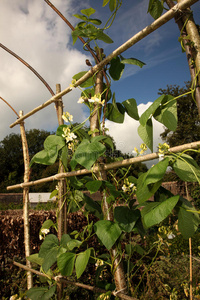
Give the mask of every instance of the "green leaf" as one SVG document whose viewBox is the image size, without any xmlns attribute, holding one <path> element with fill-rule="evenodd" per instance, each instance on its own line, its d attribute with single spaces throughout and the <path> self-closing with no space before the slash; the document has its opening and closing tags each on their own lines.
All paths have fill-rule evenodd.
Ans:
<svg viewBox="0 0 200 300">
<path fill-rule="evenodd" d="M 141 204 L 146 201 L 150 199 L 158 189 L 160 186 L 162 182 L 162 180 L 159 181 L 154 184 L 146 186 L 144 186 L 143 182 L 144 182 L 146 175 L 146 173 L 142 173 L 144 174 L 140 175 L 137 181 L 137 189 L 136 196 L 139 203 Z"/>
<path fill-rule="evenodd" d="M 88 78 L 85 82 L 80 85 L 80 87 L 85 87 L 83 88 L 90 87 L 94 84 L 94 79 L 95 78 L 92 77 Z M 81 72 L 80 72 L 74 75 L 73 78 L 74 79 L 78 80 L 82 77 L 87 73 L 87 71 L 83 71 Z"/>
<path fill-rule="evenodd" d="M 166 171 L 169 163 L 169 159 L 170 158 L 166 157 L 148 170 L 144 179 L 143 184 L 145 186 L 149 185 L 150 184 L 155 183 L 161 180 L 165 174 Z"/>
<path fill-rule="evenodd" d="M 116 4 L 116 0 L 110 0 L 109 5 L 110 11 L 113 12 L 116 7 L 117 3 Z"/>
<path fill-rule="evenodd" d="M 67 241 L 67 246 L 69 250 L 70 251 L 71 251 L 75 248 L 81 247 L 79 246 L 83 243 L 81 241 L 73 239 L 71 239 L 68 243 Z"/>
<path fill-rule="evenodd" d="M 98 30 L 98 31 L 96 35 L 96 38 L 103 41 L 104 42 L 109 44 L 113 43 L 113 41 L 108 35 L 103 32 L 103 30 L 99 29 Z"/>
<path fill-rule="evenodd" d="M 126 100 L 122 102 L 123 106 L 124 104 L 125 110 L 129 116 L 136 120 L 139 120 L 138 110 L 136 100 L 133 98 Z"/>
<path fill-rule="evenodd" d="M 103 0 L 103 4 L 102 7 L 106 6 L 110 0 Z"/>
<path fill-rule="evenodd" d="M 117 107 L 117 109 L 115 109 L 113 105 L 114 104 L 108 103 L 106 109 L 106 118 L 111 121 L 118 123 L 122 123 L 124 122 L 124 118 L 125 110 L 121 103 L 116 103 Z"/>
<path fill-rule="evenodd" d="M 44 272 L 47 272 L 52 265 L 56 262 L 59 248 L 59 243 L 58 239 L 55 235 L 51 234 L 50 234 L 46 236 L 45 239 L 40 248 L 39 255 L 39 257 L 45 258 L 44 259 L 42 266 Z"/>
<path fill-rule="evenodd" d="M 112 78 L 112 79 L 116 81 L 120 79 L 123 73 L 125 66 L 122 62 L 121 64 L 120 58 L 118 56 L 116 57 L 111 60 L 111 64 L 109 69 L 109 73 Z"/>
<path fill-rule="evenodd" d="M 65 142 L 61 136 L 51 135 L 49 136 L 48 136 L 44 142 L 44 150 L 41 151 L 35 154 L 32 159 L 30 163 L 30 167 L 34 163 L 49 165 L 52 165 L 56 160 L 58 155 L 58 151 L 63 147 L 65 146 Z"/>
<path fill-rule="evenodd" d="M 80 14 L 74 14 L 73 16 L 82 20 L 86 21 L 87 23 L 88 19 L 86 16 Z"/>
<path fill-rule="evenodd" d="M 65 248 L 68 248 L 67 243 L 72 240 L 69 234 L 63 234 L 61 238 L 60 245 Z"/>
<path fill-rule="evenodd" d="M 110 250 L 121 234 L 122 230 L 120 228 L 118 224 L 111 221 L 106 220 L 102 220 L 97 222 L 94 224 L 94 229 L 98 237 L 107 249 Z"/>
<path fill-rule="evenodd" d="M 187 239 L 193 236 L 193 235 L 196 231 L 197 230 L 200 223 L 200 219 L 198 214 L 188 211 L 189 210 L 196 211 L 196 210 L 189 201 L 185 199 L 182 197 L 180 197 L 182 204 L 179 210 L 178 217 L 178 227 L 181 233 L 185 239 Z"/>
<path fill-rule="evenodd" d="M 47 300 L 52 298 L 56 291 L 56 286 L 53 286 L 48 289 L 48 287 L 38 287 L 30 288 L 26 293 L 27 298 L 31 299 L 32 300 L 36 300 L 40 299 L 43 300 Z"/>
<path fill-rule="evenodd" d="M 85 16 L 89 17 L 97 11 L 91 7 L 87 9 L 83 9 L 82 8 L 81 13 L 87 15 Z"/>
<path fill-rule="evenodd" d="M 76 259 L 75 266 L 75 268 L 77 279 L 81 277 L 82 274 L 85 270 L 89 260 L 90 256 L 91 249 L 87 249 L 86 251 L 79 253 Z"/>
<path fill-rule="evenodd" d="M 90 192 L 92 194 L 98 191 L 100 188 L 102 184 L 102 181 L 98 180 L 93 180 L 95 181 L 91 181 L 87 182 L 85 186 L 86 186 L 86 187 Z"/>
<path fill-rule="evenodd" d="M 68 148 L 66 144 L 62 149 L 61 151 L 61 155 L 60 158 L 63 165 L 66 171 L 68 167 Z"/>
<path fill-rule="evenodd" d="M 85 138 L 77 148 L 72 158 L 72 162 L 74 160 L 84 167 L 89 170 L 91 167 L 99 157 L 103 155 L 106 149 L 106 147 L 102 144 L 98 142 L 95 142 L 91 143 L 87 140 Z"/>
<path fill-rule="evenodd" d="M 62 275 L 65 276 L 71 276 L 74 268 L 74 266 L 76 255 L 75 253 L 67 252 L 62 254 L 58 257 L 57 262 L 58 268 Z"/>
<path fill-rule="evenodd" d="M 166 126 L 169 130 L 174 131 L 176 130 L 177 124 L 177 104 L 176 100 L 174 100 L 173 101 L 174 97 L 170 95 L 166 95 L 163 100 L 161 104 L 156 110 L 153 115 L 154 118 L 159 122 Z"/>
<path fill-rule="evenodd" d="M 148 228 L 155 225 L 160 223 L 162 221 L 170 214 L 177 203 L 179 199 L 179 195 L 175 196 L 174 196 L 162 202 L 157 202 L 149 203 L 143 208 L 141 213 L 142 215 L 143 221 L 145 226 Z"/>
<path fill-rule="evenodd" d="M 34 254 L 33 254 L 27 257 L 28 260 L 32 263 L 33 263 L 37 264 L 41 266 L 43 263 L 43 258 L 39 257 L 39 255 L 40 254 L 36 253 Z"/>
<path fill-rule="evenodd" d="M 142 126 L 144 126 L 147 122 L 152 116 L 155 112 L 156 110 L 160 105 L 164 99 L 165 97 L 165 95 L 161 95 L 158 99 L 155 100 L 141 116 L 139 121 Z"/>
<path fill-rule="evenodd" d="M 144 126 L 142 125 L 141 124 L 138 128 L 138 133 L 141 138 L 146 145 L 147 145 L 149 149 L 153 152 L 153 130 L 152 121 L 153 120 L 149 119 Z"/>
<path fill-rule="evenodd" d="M 102 213 L 101 206 L 95 201 L 89 197 L 85 195 L 85 203 L 86 201 L 85 209 L 95 215 L 97 218 L 102 219 Z"/>
<path fill-rule="evenodd" d="M 119 206 L 121 207 L 115 207 L 114 213 L 114 217 L 116 221 L 122 229 L 123 230 L 126 232 L 131 232 L 133 229 L 137 221 L 140 216 L 140 214 L 139 210 L 132 210 L 127 207 Z"/>
<path fill-rule="evenodd" d="M 181 180 L 189 182 L 200 182 L 200 169 L 195 160 L 190 156 L 186 154 L 182 154 L 179 158 L 177 158 L 175 162 L 173 164 L 173 168 L 175 172 L 180 178 Z"/>
<path fill-rule="evenodd" d="M 160 0 L 150 0 L 149 3 L 148 11 L 154 19 L 156 19 L 160 17 L 163 11 L 163 6 Z"/>
<path fill-rule="evenodd" d="M 137 59 L 133 58 L 126 59 L 121 56 L 122 60 L 121 58 L 121 63 L 126 64 L 136 65 L 140 67 L 141 68 L 145 65 L 146 65 L 145 63 Z"/>
<path fill-rule="evenodd" d="M 58 195 L 58 190 L 56 189 L 52 191 L 50 195 L 50 199 L 51 199 L 56 196 Z"/>
</svg>

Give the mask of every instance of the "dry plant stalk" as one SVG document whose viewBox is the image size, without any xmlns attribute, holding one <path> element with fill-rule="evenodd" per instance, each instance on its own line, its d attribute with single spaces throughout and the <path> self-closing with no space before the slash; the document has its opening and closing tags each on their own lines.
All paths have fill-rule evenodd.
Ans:
<svg viewBox="0 0 200 300">
<path fill-rule="evenodd" d="M 142 156 L 140 156 L 123 160 L 124 161 L 115 162 L 108 164 L 102 164 L 98 166 L 94 166 L 91 170 L 84 169 L 76 171 L 62 173 L 56 174 L 52 176 L 41 179 L 26 183 L 22 183 L 10 186 L 7 187 L 7 190 L 11 190 L 17 188 L 21 188 L 25 187 L 32 186 L 42 183 L 61 179 L 62 178 L 77 176 L 84 175 L 92 173 L 96 173 L 103 170 L 109 170 L 126 166 L 128 166 L 135 163 L 140 162 L 148 161 L 159 158 L 159 154 L 156 152 Z M 169 149 L 170 152 L 175 153 L 180 152 L 186 150 L 199 148 L 200 146 L 200 141 L 195 142 L 177 146 L 173 147 Z"/>
<path fill-rule="evenodd" d="M 152 23 L 136 34 L 126 42 L 119 47 L 110 54 L 103 60 L 92 68 L 82 77 L 76 82 L 75 87 L 78 86 L 84 82 L 89 78 L 93 76 L 97 71 L 101 70 L 104 66 L 110 62 L 112 58 L 121 54 L 125 51 L 144 38 L 156 30 L 160 27 L 165 24 L 170 20 L 179 12 L 183 9 L 185 9 L 198 1 L 199 0 L 182 0 L 181 2 L 177 4 L 171 9 L 159 18 Z M 45 102 L 28 113 L 10 125 L 10 128 L 12 128 L 18 124 L 25 119 L 46 107 L 60 98 L 64 95 L 72 91 L 70 86 L 65 89 Z"/>
<path fill-rule="evenodd" d="M 23 209 L 24 229 L 24 237 L 25 251 L 25 255 L 26 257 L 30 256 L 31 253 L 30 248 L 30 238 L 29 217 L 29 188 L 24 186 L 23 191 Z M 30 172 L 29 167 L 29 156 L 28 147 L 25 130 L 24 123 L 23 121 L 21 124 L 20 122 L 20 128 L 22 143 L 23 154 L 24 160 L 24 182 L 29 182 L 29 176 Z M 29 289 L 33 287 L 33 279 L 32 274 L 31 272 L 27 272 L 27 289 Z M 26 265 L 30 268 L 31 268 L 31 262 L 27 260 L 26 261 Z M 19 111 L 19 116 L 23 115 L 23 111 Z"/>
</svg>

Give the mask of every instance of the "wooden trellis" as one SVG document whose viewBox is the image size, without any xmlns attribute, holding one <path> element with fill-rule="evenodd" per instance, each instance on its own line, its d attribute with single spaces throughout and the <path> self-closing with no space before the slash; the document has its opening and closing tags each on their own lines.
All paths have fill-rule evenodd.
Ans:
<svg viewBox="0 0 200 300">
<path fill-rule="evenodd" d="M 27 152 L 28 150 L 24 135 L 25 131 L 23 125 L 24 120 L 46 107 L 52 103 L 55 103 L 59 125 L 62 125 L 63 103 L 61 97 L 66 94 L 72 91 L 71 85 L 61 91 L 59 86 L 57 84 L 56 95 L 54 95 L 48 100 L 28 113 L 24 115 L 21 113 L 18 119 L 10 125 L 11 128 L 19 124 L 20 124 L 22 139 L 24 158 L 26 160 L 25 169 L 24 182 L 16 185 L 8 186 L 7 189 L 10 190 L 18 188 L 23 188 L 24 196 L 24 220 L 26 223 L 25 228 L 25 239 L 27 238 L 28 232 L 28 225 L 27 221 L 28 215 L 28 193 L 29 187 L 35 185 L 46 182 L 55 180 L 59 180 L 59 196 L 60 202 L 59 206 L 61 209 L 63 198 L 65 194 L 64 178 L 92 173 L 104 173 L 108 170 L 130 165 L 139 162 L 149 161 L 159 157 L 158 153 L 154 153 L 138 157 L 127 159 L 120 162 L 116 162 L 109 164 L 99 164 L 95 166 L 90 170 L 85 169 L 71 172 L 63 172 L 62 168 L 60 168 L 60 173 L 54 175 L 49 177 L 29 182 L 28 174 L 29 170 L 27 167 L 27 161 L 29 164 L 29 160 L 27 157 Z M 126 42 L 97 64 L 75 83 L 75 87 L 79 86 L 94 74 L 101 71 L 103 67 L 111 61 L 115 57 L 119 55 L 156 30 L 187 8 L 199 0 L 183 0 L 179 2 L 168 11 L 150 25 L 146 27 L 138 33 L 136 34 Z M 170 152 L 175 153 L 188 149 L 194 149 L 200 147 L 200 141 L 175 147 L 169 149 Z M 66 215 L 62 216 L 64 211 L 61 211 L 58 223 L 60 222 L 58 236 L 61 239 L 62 233 L 66 230 L 62 228 L 63 224 L 62 220 L 66 219 Z M 117 295 L 124 299 L 136 299 L 125 295 L 122 290 Z M 29 265 L 25 266 L 17 265 L 29 271 L 34 272 Z M 63 282 L 62 278 L 54 278 L 58 283 L 58 287 Z M 30 278 L 28 285 L 28 289 L 32 286 L 32 282 Z M 117 289 L 119 291 L 123 289 L 120 285 Z M 28 256 L 30 252 L 26 251 L 26 256 Z M 25 245 L 28 247 L 26 239 Z M 87 288 L 83 284 L 82 287 Z"/>
</svg>

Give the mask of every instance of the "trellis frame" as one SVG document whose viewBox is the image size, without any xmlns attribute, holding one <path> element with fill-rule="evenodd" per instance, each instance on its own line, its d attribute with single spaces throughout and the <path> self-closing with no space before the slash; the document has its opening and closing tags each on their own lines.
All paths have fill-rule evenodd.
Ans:
<svg viewBox="0 0 200 300">
<path fill-rule="evenodd" d="M 81 84 L 89 78 L 93 76 L 94 73 L 98 72 L 115 57 L 122 53 L 128 49 L 148 35 L 163 25 L 176 16 L 176 14 L 181 13 L 185 9 L 186 9 L 193 4 L 199 0 L 183 0 L 178 3 L 166 13 L 156 20 L 150 25 L 146 27 L 141 31 L 135 35 L 122 45 L 115 50 L 103 60 L 97 64 L 89 71 L 75 83 L 75 88 Z M 103 171 L 116 168 L 127 165 L 133 164 L 139 161 L 146 161 L 157 158 L 159 157 L 158 153 L 152 153 L 142 157 L 138 157 L 130 159 L 124 160 L 123 161 L 105 165 L 98 165 L 93 167 L 92 170 L 82 170 L 65 173 L 62 172 L 53 176 L 31 182 L 27 182 L 29 181 L 25 179 L 23 183 L 7 187 L 8 190 L 19 188 L 23 188 L 27 193 L 28 187 L 34 185 L 53 180 L 60 180 L 61 183 L 64 178 L 73 176 L 77 176 L 94 172 Z M 18 124 L 22 124 L 24 120 L 54 102 L 58 104 L 61 97 L 68 93 L 73 89 L 69 86 L 62 91 L 58 90 L 56 95 L 54 95 L 48 100 L 28 113 L 19 117 L 15 122 L 10 125 L 10 128 L 12 128 Z M 174 153 L 188 149 L 194 149 L 200 147 L 200 141 L 175 147 L 169 149 L 169 151 Z M 56 114 L 59 116 L 58 109 Z M 123 295 L 119 296 L 125 299 Z M 135 298 L 129 297 L 130 300 Z M 29 271 L 31 270 L 29 267 Z"/>
</svg>

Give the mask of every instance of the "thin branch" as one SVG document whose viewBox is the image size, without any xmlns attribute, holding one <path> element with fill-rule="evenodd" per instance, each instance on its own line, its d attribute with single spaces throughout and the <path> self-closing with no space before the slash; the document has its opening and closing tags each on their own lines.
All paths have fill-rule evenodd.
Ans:
<svg viewBox="0 0 200 300">
<path fill-rule="evenodd" d="M 42 81 L 42 82 L 47 88 L 53 97 L 54 94 L 55 96 L 55 94 L 49 85 L 39 73 L 29 64 L 15 53 L 9 49 L 1 43 L 0 42 L 0 47 L 4 49 L 7 52 L 16 58 L 28 68 L 35 74 L 40 81 Z"/>
<path fill-rule="evenodd" d="M 146 27 L 131 38 L 115 50 L 103 60 L 98 64 L 96 65 L 83 76 L 76 82 L 75 87 L 76 87 L 83 83 L 95 73 L 101 69 L 107 64 L 111 61 L 112 58 L 119 55 L 150 34 L 173 18 L 180 10 L 184 9 L 193 4 L 199 1 L 197 0 L 183 0 L 182 2 L 177 4 L 171 9 L 159 18 L 156 20 L 150 25 Z M 25 115 L 18 120 L 11 124 L 10 127 L 11 128 L 15 126 L 21 122 L 23 120 L 32 115 L 38 111 L 49 105 L 57 99 L 68 93 L 72 90 L 70 86 L 51 98 L 44 103 Z"/>
<path fill-rule="evenodd" d="M 96 287 L 92 286 L 77 282 L 75 282 L 68 280 L 63 277 L 57 276 L 53 277 L 50 278 L 54 280 L 57 282 L 61 282 L 67 284 L 69 284 L 86 289 L 97 293 L 106 293 L 107 291 L 103 289 Z M 14 261 L 13 264 L 25 270 L 29 271 L 38 275 L 49 279 L 49 276 L 45 274 L 31 268 L 29 268 L 26 266 L 20 263 Z M 113 291 L 112 294 L 115 296 L 119 296 L 122 298 L 126 300 L 138 300 L 138 299 L 122 294 L 121 292 L 117 293 Z"/>
<path fill-rule="evenodd" d="M 92 173 L 96 173 L 103 170 L 109 170 L 122 167 L 128 166 L 135 163 L 148 161 L 159 158 L 159 154 L 156 152 L 154 153 L 149 154 L 142 156 L 140 156 L 123 160 L 124 161 L 118 161 L 108 164 L 102 164 L 98 166 L 93 167 L 91 170 L 84 169 L 76 171 L 61 173 L 48 177 L 34 181 L 27 183 L 15 184 L 17 185 L 9 186 L 8 185 L 7 190 L 11 190 L 17 188 L 21 188 L 29 186 L 33 186 L 39 184 L 56 180 L 60 180 L 62 178 L 84 175 Z M 200 141 L 190 143 L 170 148 L 169 152 L 175 153 L 187 150 L 198 148 L 200 147 Z"/>
<path fill-rule="evenodd" d="M 1 97 L 0 96 L 0 100 L 1 98 L 13 111 L 17 116 L 19 119 L 19 116 L 17 112 L 15 110 L 6 100 Z"/>
</svg>

